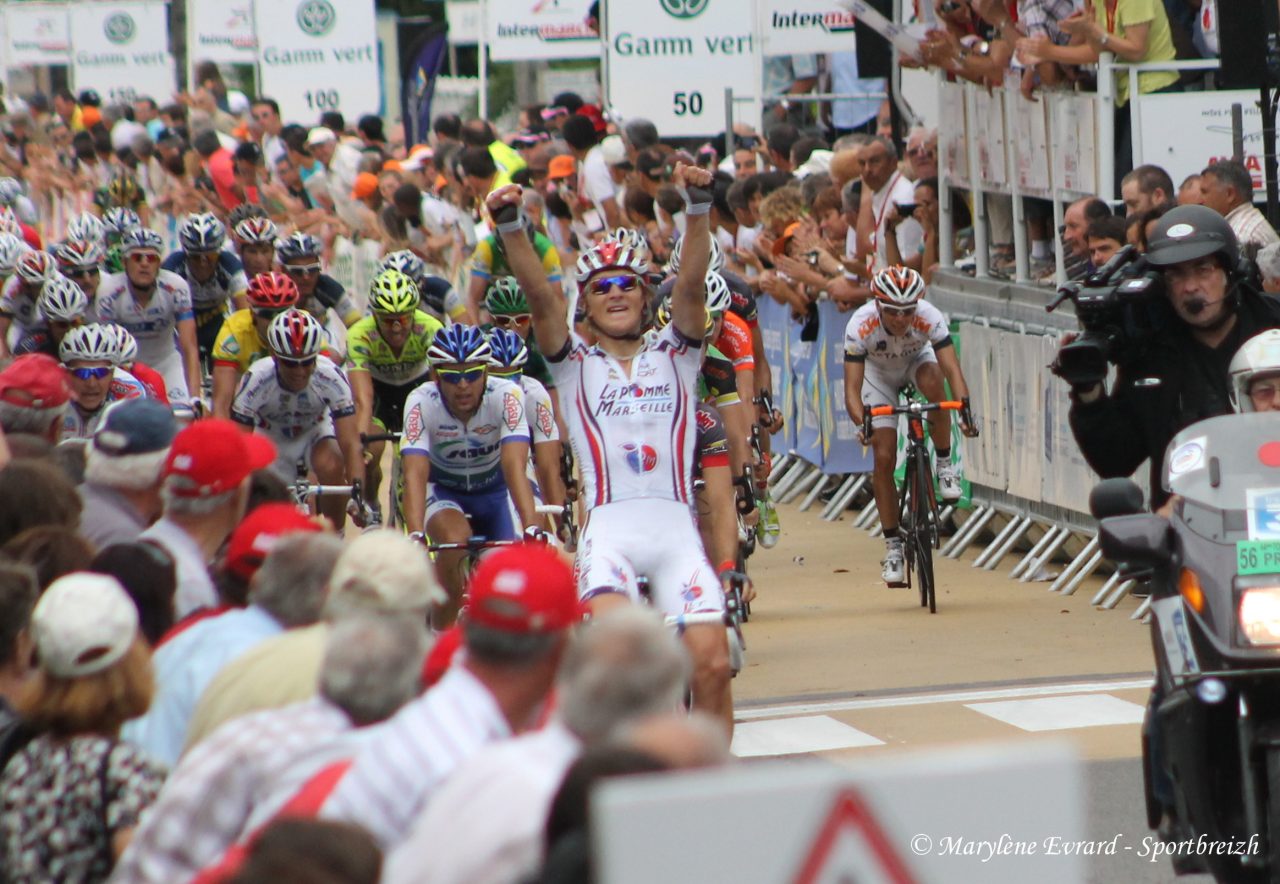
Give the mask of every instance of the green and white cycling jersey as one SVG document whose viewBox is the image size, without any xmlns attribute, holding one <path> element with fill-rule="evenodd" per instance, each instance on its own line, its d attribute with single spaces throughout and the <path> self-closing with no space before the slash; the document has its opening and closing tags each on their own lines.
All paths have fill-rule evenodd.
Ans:
<svg viewBox="0 0 1280 884">
<path fill-rule="evenodd" d="M 410 383 L 422 377 L 429 369 L 427 354 L 436 333 L 443 327 L 440 322 L 422 310 L 415 310 L 412 328 L 399 354 L 395 353 L 382 336 L 374 316 L 365 317 L 353 325 L 347 332 L 347 371 L 368 371 L 374 381 L 398 386 Z"/>
</svg>

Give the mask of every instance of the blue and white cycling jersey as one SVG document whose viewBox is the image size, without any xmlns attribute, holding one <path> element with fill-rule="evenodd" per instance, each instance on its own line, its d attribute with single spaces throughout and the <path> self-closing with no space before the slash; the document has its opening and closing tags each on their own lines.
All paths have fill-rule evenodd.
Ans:
<svg viewBox="0 0 1280 884">
<path fill-rule="evenodd" d="M 185 252 L 180 250 L 170 254 L 162 263 L 162 270 L 170 271 L 188 282 L 193 308 L 202 312 L 223 306 L 232 296 L 246 292 L 248 283 L 241 260 L 235 255 L 226 251 L 219 252 L 218 263 L 211 277 L 204 282 L 197 282 L 188 271 Z"/>
<path fill-rule="evenodd" d="M 508 442 L 530 443 L 530 434 L 524 408 L 524 395 L 520 387 L 508 380 L 489 377 L 479 409 L 469 421 L 463 421 L 450 413 L 435 382 L 427 382 L 414 389 L 406 398 L 401 453 L 427 456 L 430 463 L 429 479 L 432 485 L 467 494 L 489 491 L 504 485 L 501 463 L 501 447 Z"/>
<path fill-rule="evenodd" d="M 163 373 L 167 384 L 172 384 L 168 367 L 177 363 L 180 372 L 181 365 L 178 358 L 176 326 L 178 321 L 193 318 L 191 295 L 186 281 L 174 273 L 160 270 L 152 296 L 145 304 L 138 303 L 131 290 L 125 272 L 103 275 L 95 302 L 100 322 L 114 322 L 126 328 L 138 342 L 139 360 Z M 185 379 L 179 374 L 177 381 L 185 391 Z"/>
</svg>

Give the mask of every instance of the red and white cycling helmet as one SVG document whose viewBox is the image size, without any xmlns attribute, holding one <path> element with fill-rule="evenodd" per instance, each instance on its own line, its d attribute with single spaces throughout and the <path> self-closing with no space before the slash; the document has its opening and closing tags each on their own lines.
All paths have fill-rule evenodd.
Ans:
<svg viewBox="0 0 1280 884">
<path fill-rule="evenodd" d="M 31 285 L 42 285 L 44 281 L 52 277 L 56 271 L 54 258 L 47 252 L 33 249 L 23 253 L 18 259 L 15 265 L 15 273 L 22 281 Z"/>
<path fill-rule="evenodd" d="M 295 306 L 299 299 L 299 292 L 295 283 L 289 276 L 278 272 L 256 274 L 247 286 L 246 297 L 252 309 L 278 310 Z"/>
<path fill-rule="evenodd" d="M 318 355 L 321 351 L 325 342 L 325 335 L 323 327 L 310 313 L 295 308 L 285 311 L 272 320 L 267 336 L 269 348 L 275 356 L 285 360 L 296 361 L 308 360 Z"/>
<path fill-rule="evenodd" d="M 274 245 L 279 235 L 278 227 L 270 220 L 266 218 L 251 217 L 240 221 L 234 228 L 234 236 L 242 245 L 259 244 L 267 244 Z"/>
<path fill-rule="evenodd" d="M 623 270 L 631 272 L 643 278 L 648 264 L 646 257 L 632 246 L 623 244 L 613 239 L 606 239 L 585 252 L 579 258 L 576 267 L 576 279 L 580 287 L 592 276 L 606 270 Z"/>
<path fill-rule="evenodd" d="M 895 265 L 877 272 L 872 281 L 871 287 L 876 300 L 892 306 L 901 307 L 914 306 L 924 294 L 925 284 L 919 273 L 905 266 Z"/>
</svg>

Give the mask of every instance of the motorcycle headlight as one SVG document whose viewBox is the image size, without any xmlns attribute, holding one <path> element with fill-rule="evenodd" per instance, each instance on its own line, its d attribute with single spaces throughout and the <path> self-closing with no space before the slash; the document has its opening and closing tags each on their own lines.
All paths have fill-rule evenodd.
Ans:
<svg viewBox="0 0 1280 884">
<path fill-rule="evenodd" d="M 1265 586 L 1246 589 L 1241 595 L 1238 615 L 1242 634 L 1249 643 L 1255 645 L 1280 645 L 1280 586 Z"/>
</svg>

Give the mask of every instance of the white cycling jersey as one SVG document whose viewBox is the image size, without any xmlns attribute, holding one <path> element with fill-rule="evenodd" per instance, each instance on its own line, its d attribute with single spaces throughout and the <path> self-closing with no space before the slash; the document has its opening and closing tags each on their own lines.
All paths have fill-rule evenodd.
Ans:
<svg viewBox="0 0 1280 884">
<path fill-rule="evenodd" d="M 128 371 L 118 367 L 114 369 L 108 392 L 102 404 L 95 412 L 82 412 L 74 402 L 68 404 L 63 423 L 61 441 L 90 438 L 96 430 L 103 416 L 111 404 L 118 401 L 139 398 L 147 398 L 147 389 L 141 381 Z"/>
<path fill-rule="evenodd" d="M 923 300 L 917 302 L 917 310 L 905 334 L 893 336 L 883 327 L 875 301 L 871 300 L 860 307 L 853 314 L 846 327 L 845 340 L 846 361 L 863 361 L 894 372 L 912 365 L 923 352 L 951 342 L 947 320 L 938 308 Z"/>
<path fill-rule="evenodd" d="M 172 392 L 177 386 L 185 399 L 186 384 L 177 347 L 177 322 L 194 316 L 189 288 L 186 281 L 172 272 L 160 270 L 150 299 L 141 305 L 133 295 L 125 272 L 104 275 L 98 289 L 96 304 L 99 321 L 116 323 L 127 329 L 137 341 L 139 360 L 159 371 Z"/>
<path fill-rule="evenodd" d="M 469 421 L 462 421 L 449 411 L 435 381 L 424 383 L 409 393 L 405 403 L 401 453 L 428 456 L 430 484 L 466 493 L 490 491 L 504 484 L 501 462 L 501 447 L 508 442 L 529 442 L 529 428 L 525 413 L 524 394 L 520 387 L 508 380 L 488 377 L 479 409 Z"/>
<path fill-rule="evenodd" d="M 269 356 L 256 360 L 242 378 L 232 403 L 231 414 L 233 419 L 275 440 L 286 441 L 306 435 L 319 424 L 329 419 L 338 419 L 355 413 L 354 397 L 347 379 L 331 360 L 323 355 L 319 357 L 307 387 L 298 392 L 287 391 L 278 381 L 274 359 Z"/>
<path fill-rule="evenodd" d="M 6 280 L 0 293 L 0 315 L 9 316 L 18 330 L 16 341 L 33 330 L 43 327 L 45 323 L 37 310 L 35 297 L 25 292 L 22 280 L 15 274 Z"/>
<path fill-rule="evenodd" d="M 521 387 L 524 394 L 524 406 L 532 444 L 560 441 L 559 431 L 554 415 L 553 401 L 545 386 L 537 379 L 521 374 Z"/>
<path fill-rule="evenodd" d="M 186 281 L 190 290 L 193 306 L 206 311 L 226 304 L 233 296 L 246 292 L 248 283 L 241 260 L 235 255 L 226 251 L 219 252 L 217 265 L 211 277 L 202 283 L 193 279 L 187 267 L 186 256 L 183 251 L 175 251 L 162 262 L 162 269 L 176 274 Z"/>
<path fill-rule="evenodd" d="M 651 346 L 634 357 L 629 378 L 617 361 L 598 347 L 590 346 L 573 332 L 561 353 L 546 359 L 560 398 L 580 469 L 588 509 L 608 503 L 642 498 L 678 501 L 688 505 L 692 498 L 692 470 L 696 424 L 695 412 L 697 381 L 703 357 L 702 341 L 687 340 L 670 324 L 660 332 Z"/>
</svg>

